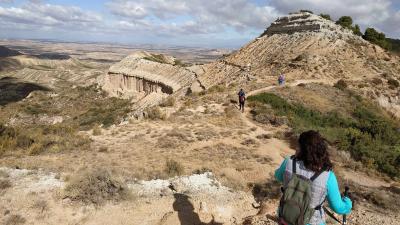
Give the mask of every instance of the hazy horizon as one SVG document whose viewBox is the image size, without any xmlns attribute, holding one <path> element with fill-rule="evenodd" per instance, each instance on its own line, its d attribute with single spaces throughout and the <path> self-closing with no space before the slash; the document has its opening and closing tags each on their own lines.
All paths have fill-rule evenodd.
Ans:
<svg viewBox="0 0 400 225">
<path fill-rule="evenodd" d="M 238 48 L 260 35 L 266 27 L 278 17 L 300 9 L 308 9 L 317 14 L 324 13 L 330 14 L 334 20 L 345 15 L 353 16 L 354 21 L 364 29 L 368 27 L 373 27 L 385 33 L 392 38 L 400 38 L 400 2 L 393 0 L 353 0 L 349 1 L 341 0 L 324 1 L 316 0 L 233 0 L 229 1 L 217 0 L 213 1 L 191 0 L 101 0 L 97 1 L 91 0 L 84 1 L 74 0 L 0 0 L 0 39 L 42 39 L 72 42 L 95 42 L 132 45 L 154 45 L 196 47 L 217 48 Z"/>
</svg>

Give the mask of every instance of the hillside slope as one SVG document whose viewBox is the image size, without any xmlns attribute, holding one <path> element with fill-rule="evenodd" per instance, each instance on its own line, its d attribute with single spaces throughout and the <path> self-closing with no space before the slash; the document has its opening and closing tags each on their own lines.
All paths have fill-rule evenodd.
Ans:
<svg viewBox="0 0 400 225">
<path fill-rule="evenodd" d="M 322 79 L 333 81 L 344 79 L 350 87 L 364 96 L 374 100 L 393 114 L 400 118 L 400 110 L 399 89 L 395 83 L 400 80 L 400 60 L 398 56 L 391 55 L 379 47 L 364 40 L 360 37 L 352 34 L 350 30 L 345 29 L 323 18 L 309 13 L 303 12 L 280 18 L 265 31 L 263 35 L 224 59 L 205 66 L 205 72 L 199 78 L 202 84 L 207 88 L 220 83 L 235 83 L 252 89 L 251 85 L 257 85 L 274 82 L 279 74 L 285 74 L 288 81 L 302 79 Z"/>
</svg>

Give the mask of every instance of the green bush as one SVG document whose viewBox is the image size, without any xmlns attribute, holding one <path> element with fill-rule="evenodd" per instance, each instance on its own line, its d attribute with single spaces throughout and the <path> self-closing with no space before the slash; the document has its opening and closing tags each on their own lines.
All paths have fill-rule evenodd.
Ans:
<svg viewBox="0 0 400 225">
<path fill-rule="evenodd" d="M 328 14 L 320 14 L 321 17 L 328 20 L 332 20 L 330 15 Z"/>
<path fill-rule="evenodd" d="M 373 28 L 367 28 L 365 31 L 364 35 L 362 36 L 363 38 L 364 39 L 385 49 L 391 49 L 391 45 L 389 41 L 387 41 L 385 34 L 377 31 Z"/>
<path fill-rule="evenodd" d="M 398 166 L 400 161 L 400 134 L 397 129 L 396 123 L 382 114 L 378 108 L 365 102 L 349 93 L 350 97 L 354 97 L 355 101 L 355 106 L 350 118 L 344 117 L 335 112 L 322 113 L 318 111 L 307 108 L 300 104 L 287 102 L 286 100 L 274 94 L 268 93 L 252 96 L 247 99 L 251 102 L 259 102 L 270 105 L 276 115 L 281 116 L 286 116 L 289 120 L 290 125 L 293 129 L 295 133 L 299 134 L 304 131 L 312 129 L 320 131 L 327 139 L 331 143 L 335 143 L 339 149 L 349 151 L 354 159 L 361 161 L 370 168 L 376 169 L 393 177 L 400 177 L 400 167 Z"/>
<path fill-rule="evenodd" d="M 337 24 L 343 27 L 348 29 L 352 29 L 353 19 L 349 16 L 343 16 L 339 18 L 336 22 L 336 24 Z"/>
<path fill-rule="evenodd" d="M 358 24 L 356 24 L 353 28 L 352 26 L 352 30 L 354 34 L 358 36 L 362 36 L 363 35 L 360 28 Z"/>
<path fill-rule="evenodd" d="M 96 103 L 84 113 L 74 119 L 78 121 L 80 127 L 84 130 L 89 130 L 95 125 L 99 124 L 103 124 L 105 128 L 109 127 L 116 123 L 120 120 L 131 111 L 130 106 L 130 101 L 116 98 L 109 98 L 101 102 Z"/>
</svg>

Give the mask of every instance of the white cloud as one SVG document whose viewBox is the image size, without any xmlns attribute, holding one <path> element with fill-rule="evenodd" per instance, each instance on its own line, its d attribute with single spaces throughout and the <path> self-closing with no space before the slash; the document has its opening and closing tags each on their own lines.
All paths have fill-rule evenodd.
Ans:
<svg viewBox="0 0 400 225">
<path fill-rule="evenodd" d="M 328 13 L 335 19 L 344 15 L 352 16 L 355 23 L 361 24 L 362 29 L 371 26 L 383 31 L 392 37 L 400 38 L 400 10 L 394 6 L 395 0 L 266 0 L 262 1 L 254 0 L 108 0 L 103 11 L 93 12 L 74 6 L 70 6 L 51 4 L 44 0 L 26 0 L 22 1 L 0 0 L 0 28 L 4 32 L 0 35 L 5 37 L 4 33 L 12 33 L 16 31 L 28 38 L 32 35 L 40 36 L 53 35 L 62 38 L 67 35 L 71 36 L 75 35 L 76 39 L 85 38 L 102 37 L 104 41 L 124 38 L 128 40 L 138 39 L 156 42 L 162 40 L 166 43 L 179 43 L 183 40 L 194 42 L 200 40 L 206 44 L 228 42 L 224 40 L 242 40 L 236 46 L 244 44 L 244 40 L 249 40 L 257 36 L 279 16 L 301 9 L 309 9 L 317 13 Z"/>
<path fill-rule="evenodd" d="M 4 24 L 6 23 L 11 24 L 24 25 L 24 27 L 36 27 L 40 28 L 45 27 L 53 27 L 58 29 L 66 28 L 64 29 L 71 28 L 77 29 L 84 28 L 89 28 L 102 23 L 102 17 L 96 13 L 86 12 L 79 8 L 74 6 L 66 6 L 47 4 L 42 3 L 39 1 L 31 1 L 19 7 L 0 7 L 0 18 Z"/>
<path fill-rule="evenodd" d="M 222 0 L 207 1 L 199 0 L 193 0 L 189 1 L 185 0 L 115 0 L 108 3 L 112 13 L 126 21 L 131 21 L 135 24 L 135 21 L 145 19 L 152 22 L 151 24 L 157 32 L 176 33 L 180 34 L 184 33 L 189 34 L 201 34 L 209 32 L 224 32 L 228 29 L 232 28 L 239 32 L 243 32 L 255 29 L 262 31 L 268 23 L 275 19 L 278 14 L 273 7 L 265 6 L 259 6 L 246 0 L 232 0 L 228 1 Z"/>
</svg>

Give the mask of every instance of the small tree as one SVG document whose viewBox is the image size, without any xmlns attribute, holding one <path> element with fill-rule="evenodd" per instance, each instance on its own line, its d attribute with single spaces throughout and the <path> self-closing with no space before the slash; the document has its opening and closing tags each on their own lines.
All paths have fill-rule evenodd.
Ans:
<svg viewBox="0 0 400 225">
<path fill-rule="evenodd" d="M 362 36 L 363 35 L 358 24 L 356 24 L 352 29 L 354 34 L 360 36 Z"/>
<path fill-rule="evenodd" d="M 335 23 L 339 25 L 340 25 L 345 28 L 352 29 L 353 20 L 352 19 L 350 16 L 343 16 L 339 18 L 339 20 Z"/>
<path fill-rule="evenodd" d="M 390 44 L 386 39 L 386 35 L 383 33 L 377 31 L 373 28 L 367 28 L 363 36 L 364 39 L 381 47 L 385 49 L 390 49 Z"/>
<path fill-rule="evenodd" d="M 320 14 L 321 17 L 327 20 L 332 20 L 330 15 L 328 14 Z"/>
</svg>

